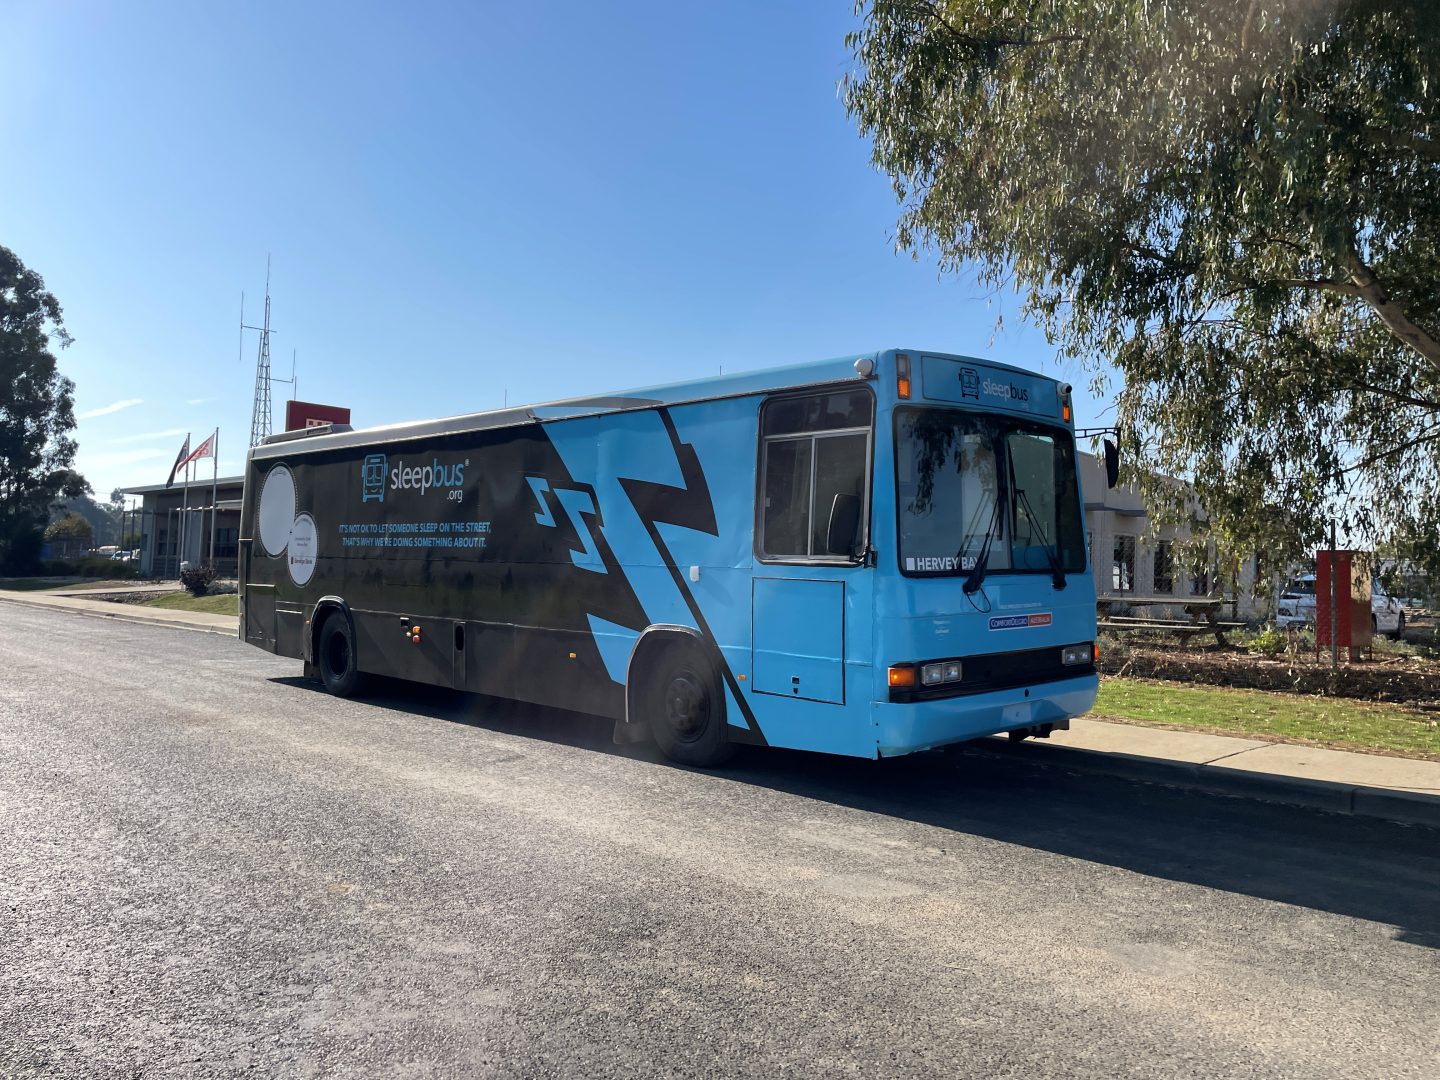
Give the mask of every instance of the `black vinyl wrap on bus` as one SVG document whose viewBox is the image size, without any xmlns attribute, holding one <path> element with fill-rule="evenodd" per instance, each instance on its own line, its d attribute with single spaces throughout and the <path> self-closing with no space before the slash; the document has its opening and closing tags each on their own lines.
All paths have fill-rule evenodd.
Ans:
<svg viewBox="0 0 1440 1080">
<path fill-rule="evenodd" d="M 250 625 L 254 615 L 269 618 L 269 607 L 247 605 L 246 640 L 281 655 L 302 656 L 305 619 L 320 596 L 338 597 L 350 611 L 364 671 L 619 719 L 625 715 L 625 688 L 610 673 L 593 634 L 591 617 L 640 633 L 651 624 L 643 605 L 606 539 L 603 513 L 593 488 L 572 476 L 540 423 L 398 441 L 299 452 L 252 461 L 244 500 L 250 550 L 244 566 L 247 589 L 274 593 L 274 626 Z M 685 487 L 625 480 L 625 493 L 653 540 L 703 639 L 716 644 L 656 525 L 666 523 L 714 534 L 714 507 L 694 449 L 680 440 L 666 409 L 659 408 Z M 316 555 L 313 577 L 300 587 L 288 576 L 285 561 L 266 552 L 256 523 L 261 489 L 270 471 L 283 464 L 294 476 L 296 509 L 315 519 Z M 463 499 L 452 503 L 443 490 L 416 492 L 389 488 L 394 471 L 428 466 L 449 481 L 461 466 Z M 737 741 L 765 742 L 743 694 L 716 647 L 721 677 L 740 703 L 746 733 L 731 731 Z M 434 547 L 434 532 L 472 542 L 484 538 L 483 548 Z M 406 531 L 411 522 L 433 528 L 430 541 Z M 477 514 L 485 518 L 486 532 L 475 532 Z M 419 643 L 409 629 L 420 626 Z"/>
</svg>

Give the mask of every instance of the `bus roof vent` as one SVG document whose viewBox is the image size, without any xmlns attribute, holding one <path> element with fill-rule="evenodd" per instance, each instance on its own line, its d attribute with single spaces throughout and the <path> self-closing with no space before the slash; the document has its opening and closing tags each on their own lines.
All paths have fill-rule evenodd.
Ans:
<svg viewBox="0 0 1440 1080">
<path fill-rule="evenodd" d="M 268 437 L 263 441 L 263 445 L 267 445 L 292 441 L 312 437 L 349 432 L 353 430 L 352 425 L 344 423 L 325 423 L 274 434 Z"/>
</svg>

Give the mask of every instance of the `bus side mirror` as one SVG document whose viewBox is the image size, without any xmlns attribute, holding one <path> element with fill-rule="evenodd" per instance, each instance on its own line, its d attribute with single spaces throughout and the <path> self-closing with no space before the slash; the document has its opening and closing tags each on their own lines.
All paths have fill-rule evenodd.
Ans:
<svg viewBox="0 0 1440 1080">
<path fill-rule="evenodd" d="M 833 498 L 826 536 L 827 554 L 836 555 L 853 556 L 857 540 L 860 521 L 860 497 L 852 493 L 837 493 Z"/>
<path fill-rule="evenodd" d="M 1103 445 L 1107 483 L 1109 488 L 1114 489 L 1118 483 L 1119 469 L 1119 449 L 1117 443 L 1105 438 Z"/>
</svg>

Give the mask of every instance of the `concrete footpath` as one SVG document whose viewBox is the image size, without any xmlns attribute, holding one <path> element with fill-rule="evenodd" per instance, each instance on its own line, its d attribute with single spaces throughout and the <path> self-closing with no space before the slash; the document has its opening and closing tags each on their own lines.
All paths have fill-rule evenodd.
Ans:
<svg viewBox="0 0 1440 1080">
<path fill-rule="evenodd" d="M 1095 718 L 1072 719 L 1070 731 L 1054 733 L 1048 740 L 1028 740 L 1016 745 L 1001 736 L 966 746 L 982 753 L 1018 757 L 1043 765 L 1101 773 L 1232 796 L 1299 805 L 1329 811 L 1440 827 L 1440 762 L 1353 752 L 1249 738 L 1155 728 Z"/>
<path fill-rule="evenodd" d="M 0 601 L 45 608 L 65 610 L 84 615 L 133 622 L 173 626 L 178 628 L 238 636 L 238 616 L 164 609 L 94 598 L 100 596 L 145 593 L 161 594 L 181 591 L 179 584 L 157 585 L 139 583 L 134 586 L 88 590 L 81 588 L 45 592 L 0 590 Z"/>
<path fill-rule="evenodd" d="M 1012 743 L 1002 736 L 966 744 L 962 751 L 1019 758 L 1039 765 L 1103 774 L 1238 797 L 1305 806 L 1321 810 L 1440 827 L 1440 762 L 1358 753 L 1248 738 L 1148 727 L 1086 717 L 1048 739 Z M 0 590 L 0 601 L 65 610 L 84 615 L 238 636 L 238 617 L 152 608 L 92 598 L 97 594 L 175 590 L 175 586 L 138 586 L 131 588 L 40 593 Z"/>
</svg>

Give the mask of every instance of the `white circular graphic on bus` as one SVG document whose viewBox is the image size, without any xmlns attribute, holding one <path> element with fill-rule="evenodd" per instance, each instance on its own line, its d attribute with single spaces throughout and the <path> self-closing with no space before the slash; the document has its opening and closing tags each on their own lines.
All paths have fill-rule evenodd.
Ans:
<svg viewBox="0 0 1440 1080">
<path fill-rule="evenodd" d="M 260 539 L 265 550 L 269 555 L 279 557 L 286 549 L 296 517 L 296 504 L 294 479 L 289 469 L 282 465 L 276 465 L 266 476 L 261 491 L 258 514 Z"/>
<path fill-rule="evenodd" d="M 307 584 L 314 572 L 317 553 L 317 532 L 314 520 L 308 513 L 302 513 L 295 518 L 288 535 L 288 547 L 287 558 L 290 577 L 297 586 L 303 586 Z"/>
</svg>

